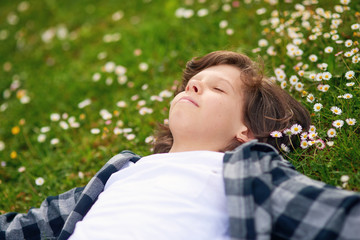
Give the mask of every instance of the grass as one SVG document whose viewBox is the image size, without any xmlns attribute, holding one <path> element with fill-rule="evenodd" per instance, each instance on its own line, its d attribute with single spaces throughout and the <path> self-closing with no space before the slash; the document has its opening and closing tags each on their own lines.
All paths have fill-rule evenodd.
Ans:
<svg viewBox="0 0 360 240">
<path fill-rule="evenodd" d="M 359 4 L 354 1 L 349 4 L 351 9 L 339 14 L 343 22 L 337 29 L 340 41 L 353 40 L 353 45 L 348 48 L 320 34 L 316 40 L 308 40 L 318 22 L 312 18 L 308 19 L 310 29 L 300 27 L 303 21 L 290 14 L 299 11 L 294 8 L 296 1 L 274 5 L 262 1 L 246 3 L 235 1 L 159 1 L 155 0 L 117 1 L 70 1 L 40 0 L 35 2 L 19 1 L 2 1 L 0 9 L 0 105 L 0 141 L 5 145 L 0 152 L 0 190 L 2 194 L 0 212 L 25 211 L 32 206 L 39 206 L 44 197 L 58 194 L 73 187 L 85 185 L 94 174 L 110 157 L 124 149 L 130 149 L 142 155 L 150 154 L 151 144 L 144 142 L 152 134 L 157 122 L 162 122 L 167 116 L 170 97 L 163 97 L 163 101 L 152 100 L 152 96 L 159 96 L 163 90 L 172 91 L 181 78 L 181 74 L 186 62 L 192 58 L 215 50 L 224 49 L 243 52 L 254 57 L 260 55 L 265 61 L 269 75 L 277 77 L 274 70 L 281 67 L 286 75 L 287 89 L 310 110 L 317 134 L 317 138 L 334 144 L 323 149 L 309 139 L 305 141 L 315 145 L 284 154 L 301 172 L 315 179 L 356 191 L 360 189 L 359 163 L 360 155 L 358 149 L 360 143 L 358 122 L 353 126 L 346 124 L 337 130 L 337 137 L 329 138 L 327 134 L 334 120 L 354 118 L 358 121 L 360 105 L 356 100 L 359 96 L 359 65 L 350 58 L 334 54 L 358 47 L 359 29 L 351 29 L 352 24 L 359 23 Z M 303 52 L 302 56 L 290 57 L 285 48 L 293 41 L 288 33 L 275 30 L 281 25 L 273 26 L 267 22 L 277 8 L 279 23 L 287 23 L 286 29 L 297 26 L 304 42 L 299 46 Z M 304 8 L 322 19 L 321 33 L 330 32 L 330 19 L 326 19 L 317 8 L 321 7 L 336 14 L 335 5 L 341 5 L 339 1 L 320 1 Z M 306 77 L 313 72 L 324 72 L 316 66 L 324 61 L 333 77 L 328 81 L 317 82 Z M 111 68 L 111 62 L 126 67 L 126 82 L 118 83 L 118 76 Z M 288 82 L 291 75 L 297 75 L 304 86 L 299 92 Z M 193 11 L 193 16 L 187 18 L 175 16 L 181 7 Z M 331 87 L 326 93 L 317 90 L 319 83 L 327 84 Z M 335 115 L 329 110 L 332 105 L 342 109 L 342 115 Z M 349 80 L 345 78 L 345 73 L 351 70 L 355 71 L 355 77 Z M 78 104 L 86 99 L 91 100 L 91 104 L 80 109 Z M 138 111 L 145 106 L 154 113 L 142 115 Z M 209 13 L 201 18 L 197 15 L 199 9 L 207 9 Z M 60 114 L 61 119 L 55 122 L 50 119 L 52 113 Z M 318 113 L 313 110 L 315 102 L 324 106 Z M 260 39 L 266 39 L 269 45 L 262 47 L 257 45 Z M 325 46 L 332 46 L 335 50 L 330 54 L 324 53 Z M 314 63 L 307 58 L 312 54 L 316 54 L 319 60 Z M 353 96 L 350 100 L 337 97 L 350 92 Z M 146 63 L 149 68 L 145 71 L 139 70 L 140 63 Z M 71 128 L 69 119 L 74 119 L 80 126 Z M 272 45 L 277 53 L 273 56 L 266 51 Z M 293 67 L 301 62 L 310 65 L 306 70 L 303 65 L 297 69 Z M 113 130 L 126 129 L 132 132 L 115 134 Z M 316 100 L 309 103 L 306 99 L 311 92 Z M 101 116 L 100 111 L 105 109 L 111 116 Z M 255 13 L 262 8 L 267 9 L 263 15 Z M 349 176 L 349 181 L 340 181 L 343 175 Z M 127 107 L 119 107 L 119 101 L 124 101 Z M 98 129 L 100 134 L 92 134 L 91 129 Z M 44 180 L 43 184 L 36 184 L 40 177 Z M 304 77 L 299 76 L 299 70 L 304 70 Z M 354 87 L 345 86 L 352 80 Z M 58 139 L 59 144 L 52 144 L 53 139 Z M 39 136 L 46 137 L 45 141 L 39 141 Z M 96 74 L 101 78 L 94 82 Z"/>
</svg>

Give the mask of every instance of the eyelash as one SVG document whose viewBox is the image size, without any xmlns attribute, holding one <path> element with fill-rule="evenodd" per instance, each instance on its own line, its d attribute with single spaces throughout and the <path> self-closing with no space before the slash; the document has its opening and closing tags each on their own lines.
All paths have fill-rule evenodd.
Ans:
<svg viewBox="0 0 360 240">
<path fill-rule="evenodd" d="M 224 93 L 225 93 L 225 91 L 219 88 L 215 87 L 214 90 Z"/>
</svg>

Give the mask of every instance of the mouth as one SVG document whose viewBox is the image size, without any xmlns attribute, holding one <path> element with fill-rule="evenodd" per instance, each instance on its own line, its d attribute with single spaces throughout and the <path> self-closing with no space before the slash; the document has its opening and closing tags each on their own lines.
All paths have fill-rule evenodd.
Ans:
<svg viewBox="0 0 360 240">
<path fill-rule="evenodd" d="M 192 98 L 185 96 L 181 98 L 180 98 L 178 102 L 181 101 L 185 101 L 189 102 L 193 104 L 197 107 L 199 107 L 199 106 L 196 101 L 195 102 Z"/>
</svg>

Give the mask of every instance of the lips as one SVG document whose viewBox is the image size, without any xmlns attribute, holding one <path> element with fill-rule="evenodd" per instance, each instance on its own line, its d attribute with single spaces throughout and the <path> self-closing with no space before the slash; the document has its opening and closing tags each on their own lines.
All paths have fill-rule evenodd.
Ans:
<svg viewBox="0 0 360 240">
<path fill-rule="evenodd" d="M 198 103 L 190 97 L 186 96 L 182 97 L 178 100 L 181 101 L 188 101 L 195 105 L 197 107 L 199 107 Z"/>
</svg>

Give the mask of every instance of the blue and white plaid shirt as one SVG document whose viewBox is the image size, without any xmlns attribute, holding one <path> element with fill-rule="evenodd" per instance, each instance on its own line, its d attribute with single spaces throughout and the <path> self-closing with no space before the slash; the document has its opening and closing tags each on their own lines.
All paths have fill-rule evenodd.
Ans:
<svg viewBox="0 0 360 240">
<path fill-rule="evenodd" d="M 227 200 L 230 226 L 229 233 L 231 239 L 307 239 L 360 239 L 360 194 L 338 189 L 320 182 L 312 180 L 294 170 L 290 163 L 283 159 L 273 147 L 255 140 L 244 144 L 233 151 L 227 152 L 224 157 L 223 173 Z M 9 213 L 0 216 L 0 239 L 14 240 L 25 239 L 68 239 L 73 232 L 78 221 L 82 220 L 104 188 L 105 184 L 111 175 L 119 170 L 128 161 L 136 162 L 141 157 L 129 151 L 124 151 L 109 160 L 84 188 L 76 188 L 55 197 L 49 197 L 36 209 L 30 209 L 27 214 Z"/>
</svg>

